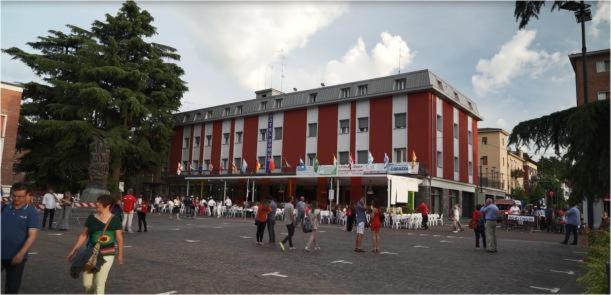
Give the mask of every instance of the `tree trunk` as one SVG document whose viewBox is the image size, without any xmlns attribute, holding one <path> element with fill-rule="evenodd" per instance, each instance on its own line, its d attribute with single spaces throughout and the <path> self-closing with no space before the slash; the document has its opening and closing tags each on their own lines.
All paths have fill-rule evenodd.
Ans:
<svg viewBox="0 0 611 295">
<path fill-rule="evenodd" d="M 113 197 L 120 197 L 121 193 L 119 190 L 119 184 L 121 176 L 122 161 L 121 157 L 117 155 L 113 155 L 111 163 L 110 172 L 110 177 L 108 187 Z"/>
</svg>

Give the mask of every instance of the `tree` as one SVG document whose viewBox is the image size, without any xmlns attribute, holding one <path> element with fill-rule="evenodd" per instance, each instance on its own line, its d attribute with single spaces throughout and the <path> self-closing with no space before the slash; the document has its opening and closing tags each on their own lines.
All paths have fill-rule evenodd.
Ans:
<svg viewBox="0 0 611 295">
<path fill-rule="evenodd" d="M 180 78 L 185 72 L 173 62 L 181 59 L 174 48 L 145 40 L 156 34 L 156 28 L 152 25 L 153 17 L 145 10 L 141 10 L 134 1 L 126 1 L 115 17 L 107 13 L 105 21 L 93 21 L 90 31 L 68 24 L 69 32 L 49 31 L 50 35 L 28 43 L 38 53 L 29 53 L 14 47 L 2 51 L 27 64 L 45 83 L 28 82 L 24 86 L 22 110 L 19 126 L 18 150 L 27 151 L 16 168 L 24 172 L 40 187 L 49 185 L 74 189 L 83 188 L 87 178 L 88 149 L 94 137 L 102 138 L 109 146 L 111 152 L 109 189 L 116 192 L 121 174 L 157 170 L 166 157 L 174 121 L 172 114 L 180 108 L 180 99 L 187 88 Z"/>
<path fill-rule="evenodd" d="M 515 6 L 514 15 L 519 23 L 519 29 L 523 29 L 529 22 L 531 18 L 538 19 L 541 8 L 546 5 L 546 1 L 516 1 Z M 554 1 L 552 5 L 551 11 L 559 9 L 561 5 L 568 1 Z"/>
</svg>

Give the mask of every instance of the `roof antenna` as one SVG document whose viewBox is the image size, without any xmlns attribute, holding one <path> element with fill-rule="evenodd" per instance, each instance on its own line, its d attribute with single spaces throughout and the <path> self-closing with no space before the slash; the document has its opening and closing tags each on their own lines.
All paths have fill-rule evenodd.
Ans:
<svg viewBox="0 0 611 295">
<path fill-rule="evenodd" d="M 401 47 L 399 47 L 398 65 L 398 74 L 402 73 L 401 72 Z"/>
<path fill-rule="evenodd" d="M 283 80 L 285 76 L 284 75 L 284 59 L 285 57 L 283 53 L 283 49 L 281 49 L 281 80 L 280 91 L 283 91 Z"/>
<path fill-rule="evenodd" d="M 270 71 L 271 71 L 270 74 L 270 89 L 273 88 L 273 64 L 269 67 L 271 68 Z"/>
</svg>

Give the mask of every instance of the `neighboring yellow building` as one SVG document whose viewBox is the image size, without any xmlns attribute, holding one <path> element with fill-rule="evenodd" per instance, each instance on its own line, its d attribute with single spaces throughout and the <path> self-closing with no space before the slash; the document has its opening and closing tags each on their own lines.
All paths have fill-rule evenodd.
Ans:
<svg viewBox="0 0 611 295">
<path fill-rule="evenodd" d="M 502 129 L 498 128 L 483 128 L 478 129 L 479 151 L 479 155 L 481 167 L 481 183 L 483 187 L 501 190 L 509 196 L 514 188 L 525 188 L 525 180 L 528 184 L 531 177 L 536 174 L 537 167 L 535 162 L 529 159 L 525 159 L 522 152 L 513 152 L 507 149 L 509 133 Z"/>
</svg>

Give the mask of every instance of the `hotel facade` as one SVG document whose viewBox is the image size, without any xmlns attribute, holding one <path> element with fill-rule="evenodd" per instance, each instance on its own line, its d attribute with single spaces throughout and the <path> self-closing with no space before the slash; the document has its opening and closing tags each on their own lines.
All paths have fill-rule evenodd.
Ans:
<svg viewBox="0 0 611 295">
<path fill-rule="evenodd" d="M 474 102 L 431 71 L 423 70 L 342 84 L 286 93 L 273 89 L 255 91 L 256 98 L 249 100 L 174 114 L 176 121 L 168 164 L 163 177 L 170 193 L 211 196 L 218 198 L 230 197 L 234 203 L 272 196 L 281 201 L 291 196 L 303 196 L 318 203 L 323 208 L 332 204 L 347 204 L 366 195 L 369 200 L 378 199 L 382 206 L 413 206 L 422 201 L 428 202 L 432 212 L 447 214 L 454 203 L 461 203 L 464 216 L 468 216 L 478 200 L 478 122 L 481 118 Z"/>
</svg>

